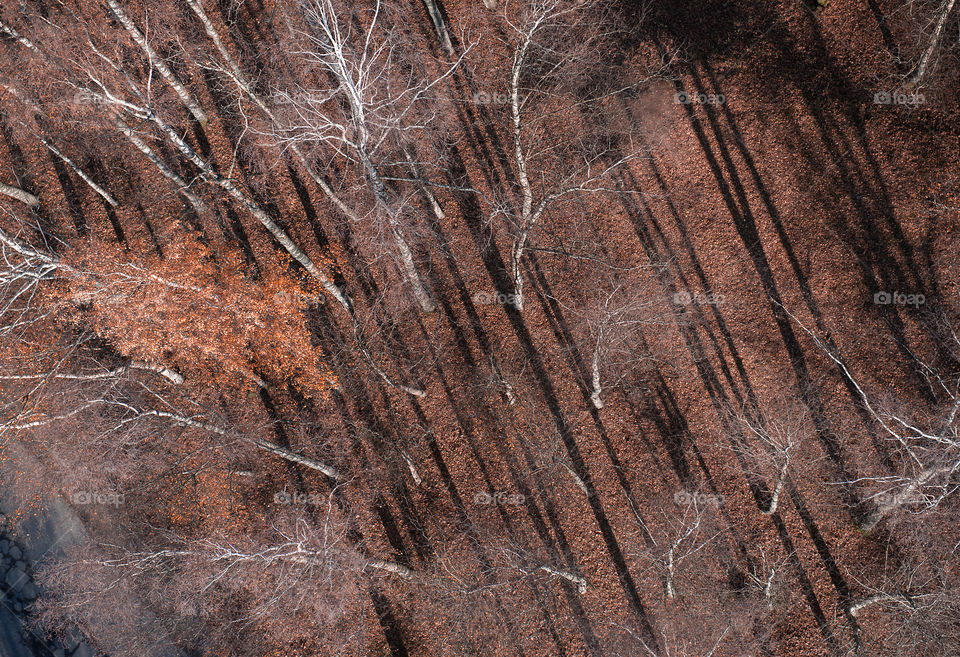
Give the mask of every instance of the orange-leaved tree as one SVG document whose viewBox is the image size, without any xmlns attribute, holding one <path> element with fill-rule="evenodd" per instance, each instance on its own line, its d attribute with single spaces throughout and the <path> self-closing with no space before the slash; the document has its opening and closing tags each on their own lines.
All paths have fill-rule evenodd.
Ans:
<svg viewBox="0 0 960 657">
<path fill-rule="evenodd" d="M 193 232 L 178 228 L 164 246 L 163 256 L 129 254 L 116 245 L 92 242 L 81 244 L 68 255 L 62 284 L 56 292 L 68 317 L 89 325 L 125 357 L 172 368 L 225 390 L 251 384 L 264 385 L 268 382 L 293 384 L 307 396 L 319 395 L 337 383 L 311 339 L 304 312 L 309 303 L 322 301 L 321 291 L 307 292 L 286 270 L 288 263 L 279 258 L 262 266 L 259 281 L 244 276 L 239 254 L 220 245 L 215 252 Z"/>
</svg>

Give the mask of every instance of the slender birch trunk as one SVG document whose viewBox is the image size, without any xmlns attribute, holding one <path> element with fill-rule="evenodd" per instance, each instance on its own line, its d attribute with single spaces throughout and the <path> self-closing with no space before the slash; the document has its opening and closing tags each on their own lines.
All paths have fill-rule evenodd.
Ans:
<svg viewBox="0 0 960 657">
<path fill-rule="evenodd" d="M 906 86 L 912 89 L 921 83 L 934 56 L 941 42 L 946 24 L 954 9 L 957 0 L 949 0 L 942 6 L 942 10 L 927 48 L 925 49 Z"/>
<path fill-rule="evenodd" d="M 422 283 L 414 262 L 413 253 L 402 232 L 402 228 L 390 203 L 390 196 L 385 184 L 376 168 L 365 151 L 361 148 L 360 155 L 362 163 L 378 204 L 385 213 L 407 278 L 411 285 L 415 297 L 422 311 L 428 313 L 436 311 L 436 304 Z"/>
<path fill-rule="evenodd" d="M 108 6 L 124 28 L 146 54 L 152 66 L 174 90 L 183 104 L 202 125 L 208 121 L 205 114 L 184 86 L 154 49 L 149 42 L 134 24 L 115 0 L 106 0 Z"/>
<path fill-rule="evenodd" d="M 36 196 L 20 188 L 0 183 L 0 194 L 7 196 L 27 205 L 32 208 L 39 206 L 40 202 Z"/>
</svg>

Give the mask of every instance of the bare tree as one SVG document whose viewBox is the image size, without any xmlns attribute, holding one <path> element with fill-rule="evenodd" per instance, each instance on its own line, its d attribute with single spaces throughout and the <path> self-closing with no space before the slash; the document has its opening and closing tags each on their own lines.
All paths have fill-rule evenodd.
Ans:
<svg viewBox="0 0 960 657">
<path fill-rule="evenodd" d="M 575 197 L 618 191 L 611 181 L 612 175 L 649 150 L 632 134 L 599 134 L 589 126 L 584 126 L 579 110 L 588 106 L 596 107 L 626 90 L 636 88 L 659 74 L 664 69 L 616 89 L 593 93 L 591 76 L 597 72 L 598 52 L 611 29 L 598 3 L 561 0 L 538 0 L 513 12 L 510 6 L 504 6 L 504 19 L 509 31 L 512 62 L 506 82 L 511 154 L 521 201 L 517 210 L 507 200 L 498 204 L 491 215 L 503 217 L 511 233 L 510 264 L 515 307 L 523 310 L 523 279 L 521 261 L 528 247 L 532 233 L 550 210 Z M 565 124 L 580 125 L 580 137 L 563 138 Z"/>
<path fill-rule="evenodd" d="M 458 67 L 470 48 L 436 75 L 397 75 L 397 68 L 414 66 L 412 61 L 405 61 L 396 28 L 383 25 L 388 8 L 376 0 L 367 16 L 329 0 L 300 0 L 304 25 L 291 27 L 297 41 L 305 42 L 297 54 L 327 74 L 331 83 L 327 88 L 311 88 L 299 84 L 278 94 L 289 108 L 287 124 L 279 136 L 284 143 L 320 146 L 361 170 L 374 203 L 374 213 L 384 221 L 395 247 L 400 266 L 422 311 L 434 312 L 436 305 L 417 272 L 413 251 L 404 232 L 403 216 L 409 203 L 397 198 L 388 186 L 382 171 L 390 162 L 390 150 L 402 147 L 417 137 L 433 119 L 430 110 L 424 115 L 426 101 Z M 365 25 L 357 31 L 352 21 Z"/>
<path fill-rule="evenodd" d="M 76 623 L 104 649 L 116 654 L 143 654 L 142 638 L 161 630 L 169 639 L 212 651 L 228 647 L 242 654 L 260 654 L 305 642 L 328 654 L 356 654 L 366 640 L 368 613 L 364 599 L 364 584 L 377 572 L 408 578 L 412 572 L 399 564 L 365 557 L 348 536 L 349 524 L 328 495 L 314 522 L 285 507 L 241 533 L 238 529 L 210 530 L 185 535 L 163 530 L 133 541 L 76 550 L 65 559 L 47 565 L 39 577 L 53 597 L 41 609 L 48 628 Z M 130 610 L 131 590 L 136 588 L 144 602 Z M 123 613 L 109 613 L 119 602 Z"/>
<path fill-rule="evenodd" d="M 638 629 L 635 620 L 611 620 L 604 634 L 603 657 L 719 657 L 728 655 L 742 657 L 769 653 L 760 651 L 762 642 L 758 640 L 757 615 L 752 607 L 722 596 L 718 591 L 711 591 L 714 601 L 701 604 L 672 605 L 657 613 L 657 629 L 654 637 Z"/>
<path fill-rule="evenodd" d="M 262 430 L 241 429 L 226 422 L 217 422 L 196 411 L 178 411 L 172 407 L 173 398 L 160 396 L 154 392 L 131 396 L 131 390 L 122 385 L 130 368 L 152 370 L 177 381 L 182 379 L 165 368 L 129 366 L 111 370 L 86 373 L 73 371 L 4 376 L 0 382 L 15 382 L 29 386 L 23 398 L 31 400 L 0 421 L 0 436 L 18 434 L 25 440 L 25 432 L 41 430 L 68 421 L 75 423 L 82 419 L 99 428 L 98 444 L 109 444 L 113 435 L 120 446 L 127 443 L 131 428 L 153 422 L 155 426 L 172 425 L 195 430 L 226 444 L 244 444 L 285 460 L 322 473 L 335 481 L 344 478 L 337 468 L 280 445 L 262 436 Z M 74 390 L 74 402 L 65 404 L 64 396 L 51 384 L 62 381 L 77 384 L 91 384 Z M 83 441 L 87 437 L 78 435 L 71 440 Z M 155 405 L 143 403 L 149 398 Z M 144 384 L 134 385 L 149 390 Z"/>
<path fill-rule="evenodd" d="M 126 71 L 126 63 L 96 44 L 89 30 L 85 31 L 80 27 L 82 35 L 73 45 L 76 50 L 73 57 L 66 58 L 45 51 L 29 40 L 22 47 L 29 48 L 65 74 L 63 84 L 69 85 L 103 111 L 100 117 L 110 123 L 165 176 L 199 213 L 207 212 L 206 204 L 193 189 L 193 181 L 185 181 L 149 145 L 149 140 L 158 138 L 165 141 L 178 153 L 198 169 L 200 179 L 224 192 L 255 217 L 277 241 L 340 305 L 348 314 L 358 347 L 364 360 L 376 374 L 391 386 L 420 397 L 426 395 L 425 390 L 396 381 L 379 366 L 368 346 L 358 321 L 353 303 L 348 293 L 336 284 L 314 257 L 310 256 L 250 193 L 230 176 L 222 173 L 211 159 L 197 152 L 176 128 L 164 118 L 162 108 L 154 102 L 149 79 L 140 82 Z M 226 60 L 224 69 L 232 72 L 237 83 L 251 92 L 250 96 L 256 98 L 252 88 L 240 76 L 234 60 Z M 217 52 L 225 58 L 227 51 L 218 47 Z M 81 21 L 81 17 L 71 14 L 72 20 Z M 144 129 L 151 124 L 153 133 Z"/>
<path fill-rule="evenodd" d="M 957 619 L 960 615 L 960 580 L 956 565 L 956 532 L 946 526 L 933 529 L 929 524 L 909 523 L 908 531 L 901 533 L 903 539 L 891 537 L 878 564 L 863 564 L 853 576 L 859 591 L 847 604 L 846 612 L 857 621 L 853 628 L 853 653 L 888 656 L 944 657 L 955 654 L 960 647 L 960 631 L 957 627 Z"/>
<path fill-rule="evenodd" d="M 909 73 L 905 86 L 909 89 L 914 89 L 922 86 L 931 71 L 935 68 L 941 52 L 944 48 L 943 42 L 954 14 L 956 0 L 939 0 L 933 11 L 929 14 L 930 18 L 919 36 L 922 47 L 921 54 Z M 954 21 L 954 29 L 956 29 L 956 21 Z"/>
<path fill-rule="evenodd" d="M 106 0 L 107 6 L 138 46 L 142 49 L 150 64 L 173 89 L 184 105 L 200 123 L 207 123 L 206 115 L 183 84 L 172 71 L 165 61 L 155 50 L 146 36 L 141 32 L 116 0 Z"/>
<path fill-rule="evenodd" d="M 744 574 L 747 586 L 755 590 L 769 612 L 779 607 L 783 600 L 789 593 L 784 585 L 786 572 L 788 567 L 788 560 L 786 556 L 776 559 L 765 549 L 761 546 L 758 551 L 759 558 L 750 563 Z"/>
<path fill-rule="evenodd" d="M 712 497 L 681 491 L 674 505 L 661 507 L 657 526 L 644 528 L 648 539 L 636 555 L 655 572 L 662 583 L 665 597 L 668 601 L 676 598 L 682 593 L 681 588 L 682 573 L 698 569 L 690 563 L 711 543 L 718 537 L 720 532 L 712 530 L 711 515 Z"/>
<path fill-rule="evenodd" d="M 860 477 L 850 483 L 866 484 L 875 490 L 866 498 L 875 502 L 875 508 L 859 523 L 862 529 L 869 531 L 887 517 L 904 508 L 913 507 L 924 512 L 931 511 L 956 492 L 960 484 L 960 425 L 957 420 L 960 409 L 960 380 L 954 375 L 942 374 L 920 360 L 923 367 L 943 399 L 939 407 L 925 411 L 919 408 L 906 408 L 890 402 L 881 403 L 869 395 L 842 358 L 812 331 L 808 329 L 787 311 L 791 318 L 807 332 L 821 350 L 843 373 L 854 387 L 866 412 L 877 424 L 897 456 L 897 470 L 891 473 Z M 960 348 L 960 336 L 953 332 L 949 347 Z"/>
<path fill-rule="evenodd" d="M 675 314 L 666 302 L 659 283 L 644 270 L 658 268 L 650 266 L 624 270 L 621 275 L 605 284 L 600 284 L 582 307 L 567 308 L 576 318 L 582 334 L 581 344 L 589 355 L 590 399 L 595 408 L 603 409 L 603 394 L 646 366 L 655 367 L 666 365 L 660 338 L 666 327 L 677 322 Z"/>
<path fill-rule="evenodd" d="M 271 99 L 265 97 L 243 71 L 239 63 L 222 39 L 216 27 L 199 0 L 187 0 L 188 5 L 201 23 L 205 33 L 214 47 L 215 54 L 209 54 L 203 65 L 206 69 L 214 71 L 230 80 L 253 104 L 266 118 L 269 126 L 276 130 L 282 125 L 269 104 Z M 288 147 L 307 173 L 339 211 L 353 222 L 360 222 L 359 218 L 343 201 L 326 180 L 309 161 L 297 143 L 288 143 Z"/>
<path fill-rule="evenodd" d="M 788 392 L 780 397 L 775 396 L 772 402 L 765 410 L 745 406 L 731 413 L 733 426 L 739 427 L 743 434 L 743 440 L 734 438 L 731 448 L 740 456 L 739 463 L 746 467 L 749 475 L 757 477 L 768 485 L 769 503 L 761 511 L 765 516 L 777 512 L 783 490 L 792 473 L 804 464 L 809 465 L 809 461 L 804 461 L 803 452 L 804 445 L 813 434 L 814 430 L 808 409 Z"/>
</svg>

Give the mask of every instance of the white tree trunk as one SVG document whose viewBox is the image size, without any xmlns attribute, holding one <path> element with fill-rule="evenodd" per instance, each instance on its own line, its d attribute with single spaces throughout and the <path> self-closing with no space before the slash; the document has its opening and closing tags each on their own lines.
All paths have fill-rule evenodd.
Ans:
<svg viewBox="0 0 960 657">
<path fill-rule="evenodd" d="M 778 505 L 789 467 L 789 457 L 788 457 L 781 468 L 779 475 L 772 492 L 770 502 L 767 509 L 761 512 L 765 515 L 771 515 L 777 511 Z"/>
<path fill-rule="evenodd" d="M 405 461 L 407 465 L 412 477 L 414 481 L 418 486 L 422 485 L 422 479 L 414 462 L 407 452 L 405 450 L 401 450 L 401 454 Z"/>
<path fill-rule="evenodd" d="M 523 127 L 521 111 L 522 101 L 520 94 L 520 79 L 526 54 L 538 25 L 536 23 L 527 33 L 515 54 L 511 71 L 510 88 L 510 108 L 513 131 L 512 137 L 515 163 L 517 167 L 517 177 L 522 193 L 522 206 L 518 232 L 514 240 L 511 256 L 511 265 L 514 288 L 514 305 L 518 311 L 522 311 L 524 302 L 523 293 L 523 278 L 521 268 L 521 262 L 529 233 L 538 219 L 544 205 L 542 202 L 535 213 L 533 208 L 534 196 L 527 170 L 527 162 L 522 140 Z"/>
<path fill-rule="evenodd" d="M 366 562 L 366 566 L 395 574 L 409 580 L 415 578 L 415 572 L 409 568 L 400 564 L 393 562 L 389 562 L 381 560 L 371 560 Z"/>
<path fill-rule="evenodd" d="M 588 583 L 584 577 L 565 571 L 558 570 L 548 565 L 544 565 L 538 568 L 552 575 L 566 580 L 575 586 L 579 594 L 582 595 L 586 592 Z"/>
<path fill-rule="evenodd" d="M 667 598 L 671 600 L 675 597 L 676 593 L 673 581 L 674 581 L 674 550 L 672 547 L 667 556 L 667 571 L 665 579 L 665 591 Z"/>
<path fill-rule="evenodd" d="M 414 262 L 413 253 L 402 232 L 402 228 L 390 203 L 390 199 L 384 182 L 366 152 L 360 149 L 360 158 L 378 204 L 385 213 L 394 239 L 403 269 L 410 284 L 414 295 L 422 311 L 428 313 L 436 311 L 436 304 L 422 283 Z"/>
<path fill-rule="evenodd" d="M 108 5 L 121 24 L 146 54 L 152 66 L 174 90 L 180 98 L 183 104 L 202 125 L 208 121 L 205 114 L 184 86 L 176 77 L 164 61 L 153 48 L 144 36 L 129 18 L 115 0 L 106 0 Z"/>
<path fill-rule="evenodd" d="M 856 617 L 865 608 L 872 605 L 884 602 L 896 602 L 909 605 L 909 600 L 905 595 L 899 594 L 894 594 L 879 593 L 870 596 L 850 605 L 848 609 L 851 616 Z"/>
<path fill-rule="evenodd" d="M 421 182 L 418 186 L 427 198 L 436 219 L 440 222 L 444 221 L 446 216 L 436 197 L 428 185 Z M 406 159 L 416 180 L 420 181 L 425 179 L 419 166 L 415 160 L 409 147 L 404 144 L 403 151 Z"/>
<path fill-rule="evenodd" d="M 913 88 L 921 83 L 934 56 L 939 46 L 948 19 L 952 13 L 957 0 L 947 0 L 945 4 L 941 5 L 942 10 L 935 27 L 934 32 L 916 67 L 907 84 L 907 88 Z"/>
<path fill-rule="evenodd" d="M 353 311 L 352 303 L 343 291 L 333 283 L 307 254 L 301 250 L 285 231 L 273 221 L 267 212 L 245 194 L 228 178 L 224 177 L 194 151 L 179 135 L 176 131 L 160 119 L 156 114 L 151 112 L 149 118 L 158 125 L 175 147 L 203 172 L 205 179 L 221 188 L 253 214 L 284 248 L 292 256 L 352 315 Z"/>
<path fill-rule="evenodd" d="M 0 183 L 0 193 L 23 203 L 31 207 L 35 207 L 39 206 L 40 202 L 38 198 L 32 194 L 20 188 Z"/>
<path fill-rule="evenodd" d="M 242 436 L 238 436 L 242 441 L 255 446 L 262 450 L 280 457 L 284 459 L 318 471 L 335 480 L 340 480 L 343 476 L 333 467 L 292 451 L 267 440 Z M 225 437 L 235 435 L 218 426 L 169 412 L 151 410 L 141 413 L 146 416 L 154 416 L 167 419 L 181 425 L 205 430 Z"/>
<path fill-rule="evenodd" d="M 117 118 L 115 124 L 122 134 L 126 136 L 136 148 L 150 160 L 166 178 L 173 182 L 179 192 L 184 196 L 200 216 L 208 211 L 206 204 L 195 194 L 191 191 L 188 184 L 170 168 L 166 164 L 146 143 L 142 141 L 129 125 Z"/>
<path fill-rule="evenodd" d="M 595 408 L 599 410 L 603 408 L 603 403 L 601 397 L 601 380 L 599 364 L 599 340 L 596 348 L 594 350 L 592 360 L 592 385 L 591 400 Z"/>
<path fill-rule="evenodd" d="M 270 120 L 273 124 L 277 123 L 275 116 L 266 103 L 258 95 L 221 39 L 208 15 L 204 11 L 199 0 L 187 0 L 188 4 L 201 22 L 205 31 L 228 66 L 230 74 L 236 84 L 244 93 Z M 359 217 L 336 194 L 323 177 L 318 174 L 309 163 L 296 143 L 291 143 L 290 150 L 301 163 L 307 173 L 321 189 L 331 202 L 349 219 L 355 223 L 359 221 Z"/>
<path fill-rule="evenodd" d="M 891 497 L 888 502 L 880 505 L 861 523 L 861 529 L 867 532 L 871 531 L 877 524 L 887 516 L 914 499 L 915 494 L 925 485 L 937 476 L 951 472 L 951 467 L 931 467 L 921 472 L 916 478 L 912 480 L 898 492 Z"/>
<path fill-rule="evenodd" d="M 114 208 L 119 206 L 118 202 L 107 192 L 90 178 L 84 171 L 69 158 L 52 145 L 49 141 L 38 135 L 38 139 L 55 155 L 71 168 L 84 182 Z"/>
<path fill-rule="evenodd" d="M 154 365 L 139 361 L 132 361 L 127 365 L 105 372 L 90 374 L 64 374 L 52 372 L 24 375 L 0 375 L 0 380 L 38 380 L 45 379 L 82 380 L 89 381 L 106 379 L 122 375 L 129 369 L 135 369 L 155 372 L 177 386 L 184 382 L 184 377 L 174 370 L 161 366 Z"/>
</svg>

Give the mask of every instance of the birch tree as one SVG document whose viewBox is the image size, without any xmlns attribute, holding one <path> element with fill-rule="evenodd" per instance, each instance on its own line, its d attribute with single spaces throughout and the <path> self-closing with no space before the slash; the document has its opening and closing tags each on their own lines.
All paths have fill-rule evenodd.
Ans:
<svg viewBox="0 0 960 657">
<path fill-rule="evenodd" d="M 127 122 L 152 124 L 162 138 L 181 155 L 198 169 L 203 180 L 223 191 L 257 219 L 282 247 L 348 311 L 352 313 L 352 303 L 348 296 L 334 284 L 320 266 L 278 225 L 264 208 L 228 176 L 223 175 L 214 164 L 195 151 L 178 130 L 165 119 L 155 102 L 149 76 L 144 82 L 129 75 L 128 63 L 95 43 L 91 32 L 85 29 L 80 16 L 69 14 L 79 25 L 62 25 L 65 31 L 76 30 L 81 34 L 74 43 L 65 42 L 76 49 L 65 56 L 45 50 L 30 40 L 29 47 L 39 53 L 56 69 L 69 76 L 62 82 L 87 98 L 106 115 L 106 119 L 157 167 L 161 174 L 175 184 L 180 191 L 189 192 L 189 185 L 178 176 L 150 149 L 142 135 Z M 197 197 L 187 197 L 201 211 L 204 207 Z M 156 64 L 160 58 L 154 58 L 147 52 L 148 57 Z M 181 84 L 180 89 L 187 94 Z"/>
<path fill-rule="evenodd" d="M 667 326 L 674 324 L 676 320 L 656 280 L 649 276 L 651 267 L 638 267 L 623 270 L 618 277 L 597 275 L 598 279 L 610 278 L 593 291 L 582 306 L 567 308 L 577 319 L 576 324 L 582 336 L 578 345 L 588 360 L 590 399 L 596 409 L 602 409 L 605 393 L 645 367 L 655 367 L 667 365 L 661 338 Z M 568 305 L 562 301 L 557 300 L 563 307 Z"/>
<path fill-rule="evenodd" d="M 856 620 L 852 638 L 853 653 L 886 657 L 905 655 L 920 657 L 945 657 L 955 654 L 960 647 L 960 636 L 956 628 L 956 620 L 960 614 L 960 581 L 955 560 L 957 533 L 952 527 L 931 528 L 912 523 L 912 533 L 899 538 L 891 537 L 878 563 L 861 564 L 850 577 L 856 592 L 846 604 L 847 614 Z"/>
<path fill-rule="evenodd" d="M 387 7 L 376 0 L 368 12 L 360 12 L 329 0 L 299 0 L 303 23 L 290 25 L 294 42 L 301 43 L 296 52 L 306 63 L 319 66 L 331 83 L 321 89 L 299 83 L 278 93 L 289 109 L 287 122 L 280 134 L 281 141 L 293 145 L 306 144 L 323 149 L 361 172 L 372 200 L 377 221 L 383 221 L 393 243 L 400 267 L 422 312 L 433 312 L 437 307 L 417 270 L 413 250 L 406 237 L 403 217 L 406 211 L 418 212 L 389 187 L 382 171 L 391 164 L 392 153 L 419 137 L 434 117 L 426 102 L 429 97 L 439 93 L 446 79 L 452 75 L 469 49 L 435 75 L 420 73 L 418 64 L 405 58 L 396 27 L 384 26 Z"/>
<path fill-rule="evenodd" d="M 826 345 L 820 337 L 787 311 L 789 316 L 810 336 L 818 347 L 840 370 L 852 385 L 862 406 L 872 419 L 896 456 L 895 471 L 883 474 L 861 476 L 849 483 L 864 485 L 871 489 L 866 499 L 875 506 L 859 523 L 863 531 L 870 531 L 886 518 L 903 509 L 911 508 L 918 512 L 931 512 L 955 494 L 960 484 L 960 427 L 957 416 L 960 411 L 960 381 L 955 374 L 941 372 L 919 359 L 924 372 L 934 386 L 940 400 L 936 406 L 929 409 L 894 401 L 896 397 L 888 394 L 887 401 L 880 402 L 875 394 L 870 394 L 839 353 Z M 950 324 L 946 347 L 960 354 L 960 337 Z"/>
<path fill-rule="evenodd" d="M 254 197 L 234 178 L 221 172 L 214 162 L 194 149 L 180 131 L 165 118 L 163 108 L 154 102 L 150 78 L 139 80 L 127 70 L 128 63 L 95 42 L 93 34 L 84 28 L 82 17 L 69 12 L 63 30 L 74 29 L 78 34 L 73 42 L 67 41 L 68 56 L 45 51 L 33 41 L 23 38 L 29 45 L 18 42 L 22 47 L 31 49 L 64 74 L 61 83 L 84 95 L 100 112 L 98 119 L 112 125 L 166 177 L 193 207 L 201 214 L 208 210 L 204 202 L 194 189 L 194 181 L 185 181 L 150 146 L 150 140 L 160 139 L 199 171 L 199 180 L 221 191 L 253 215 L 286 252 L 305 269 L 346 312 L 364 362 L 389 385 L 410 394 L 422 397 L 426 394 L 424 390 L 395 380 L 380 367 L 368 346 L 360 326 L 352 300 L 347 292 L 334 283 L 321 264 L 306 252 Z"/>
<path fill-rule="evenodd" d="M 165 61 L 156 51 L 148 39 L 127 15 L 117 0 L 105 0 L 109 9 L 138 46 L 142 49 L 150 64 L 170 86 L 174 90 L 181 101 L 194 117 L 198 121 L 202 124 L 207 122 L 206 114 L 183 84 L 172 71 Z"/>
<path fill-rule="evenodd" d="M 750 475 L 762 480 L 770 494 L 767 504 L 761 511 L 766 516 L 777 512 L 783 491 L 792 474 L 805 465 L 810 466 L 810 460 L 805 458 L 804 447 L 814 432 L 808 409 L 788 392 L 781 392 L 781 397 L 774 400 L 769 408 L 761 409 L 743 407 L 731 413 L 732 424 L 742 432 L 742 439 L 734 438 L 731 449 L 740 456 L 739 463 L 745 467 Z"/>
<path fill-rule="evenodd" d="M 376 576 L 404 578 L 411 573 L 405 566 L 369 557 L 349 540 L 348 523 L 328 496 L 315 523 L 294 510 L 272 512 L 267 520 L 247 528 L 210 529 L 184 534 L 165 529 L 141 538 L 72 551 L 65 559 L 47 565 L 39 576 L 55 602 L 41 607 L 47 627 L 62 627 L 74 621 L 111 654 L 142 654 L 132 638 L 160 632 L 183 645 L 206 650 L 230 649 L 231 654 L 255 655 L 307 645 L 325 654 L 359 654 L 368 640 L 370 615 L 363 588 Z M 128 603 L 134 587 L 146 601 L 140 613 L 108 613 L 111 608 Z M 151 624 L 144 611 L 154 614 Z"/>
<path fill-rule="evenodd" d="M 537 0 L 514 12 L 509 6 L 504 6 L 503 15 L 508 31 L 511 62 L 506 82 L 507 128 L 517 189 L 511 190 L 520 200 L 518 208 L 503 195 L 491 214 L 506 222 L 512 239 L 509 263 L 516 309 L 522 311 L 524 303 L 522 261 L 534 232 L 551 209 L 575 198 L 619 191 L 612 179 L 616 173 L 648 152 L 648 147 L 628 131 L 624 134 L 599 134 L 594 127 L 584 125 L 580 112 L 587 108 L 602 109 L 605 102 L 660 75 L 663 69 L 616 89 L 597 91 L 597 86 L 590 78 L 596 71 L 599 50 L 611 29 L 597 3 L 562 0 Z M 567 135 L 570 126 L 579 126 L 579 136 Z"/>
<path fill-rule="evenodd" d="M 707 495 L 701 498 L 700 494 L 687 494 L 681 490 L 676 505 L 663 506 L 657 519 L 659 527 L 645 528 L 648 539 L 635 553 L 661 581 L 665 599 L 670 602 L 684 593 L 683 578 L 698 569 L 694 562 L 698 556 L 702 559 L 702 551 L 718 537 L 720 532 L 712 529 L 710 500 Z M 696 589 L 690 595 L 696 595 Z"/>
<path fill-rule="evenodd" d="M 931 72 L 935 69 L 943 51 L 951 46 L 944 44 L 951 30 L 956 31 L 958 25 L 956 7 L 956 0 L 942 0 L 935 4 L 935 8 L 929 15 L 929 19 L 917 37 L 921 47 L 920 55 L 908 74 L 905 86 L 909 89 L 914 89 L 922 87 Z"/>
</svg>

